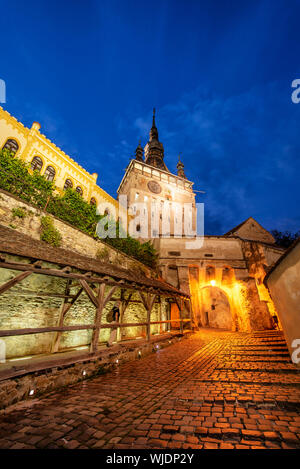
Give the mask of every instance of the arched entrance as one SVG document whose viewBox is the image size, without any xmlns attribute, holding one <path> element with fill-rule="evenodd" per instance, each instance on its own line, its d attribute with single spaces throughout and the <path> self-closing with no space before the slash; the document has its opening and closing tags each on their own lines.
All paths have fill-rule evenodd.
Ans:
<svg viewBox="0 0 300 469">
<path fill-rule="evenodd" d="M 201 322 L 204 327 L 210 327 L 223 329 L 230 330 L 232 329 L 232 315 L 230 309 L 230 305 L 227 297 L 223 290 L 217 287 L 213 286 L 207 286 L 200 289 L 201 312 L 202 319 Z"/>
</svg>

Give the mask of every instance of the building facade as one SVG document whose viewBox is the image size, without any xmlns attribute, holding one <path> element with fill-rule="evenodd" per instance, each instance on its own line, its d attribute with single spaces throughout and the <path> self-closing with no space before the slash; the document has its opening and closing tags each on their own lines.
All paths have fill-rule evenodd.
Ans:
<svg viewBox="0 0 300 469">
<path fill-rule="evenodd" d="M 1 107 L 0 108 L 0 149 L 6 148 L 13 154 L 29 164 L 32 171 L 37 170 L 49 180 L 53 180 L 58 191 L 62 193 L 65 188 L 72 188 L 82 195 L 85 200 L 92 204 L 103 207 L 107 206 L 107 210 L 111 211 L 112 207 L 118 208 L 117 201 L 97 185 L 97 173 L 90 174 L 44 135 L 40 131 L 41 125 L 35 121 L 29 129 L 25 126 Z"/>
<path fill-rule="evenodd" d="M 267 269 L 282 255 L 284 250 L 276 246 L 273 236 L 251 217 L 222 236 L 205 236 L 200 239 L 195 232 L 196 226 L 196 214 L 195 195 L 192 182 L 186 179 L 183 163 L 179 160 L 177 166 L 177 174 L 171 174 L 164 161 L 164 148 L 158 137 L 154 114 L 149 140 L 144 149 L 139 144 L 134 158 L 130 162 L 118 190 L 118 196 L 126 195 L 138 236 L 143 240 L 151 238 L 159 254 L 159 270 L 161 277 L 176 287 L 192 296 L 195 327 L 212 327 L 224 329 L 245 331 L 271 329 L 274 325 L 274 318 L 278 318 L 274 305 L 263 282 Z M 183 229 L 182 236 L 177 236 L 176 228 L 180 220 L 184 228 L 186 214 L 190 215 L 193 237 Z M 192 206 L 190 214 L 183 210 L 175 212 L 185 204 Z M 170 222 L 169 232 L 163 229 L 163 220 Z M 154 203 L 158 203 L 158 219 L 153 208 Z M 173 304 L 173 315 L 177 314 L 177 307 Z M 164 212 L 166 205 L 170 211 Z"/>
<path fill-rule="evenodd" d="M 157 128 L 155 122 L 155 111 L 154 109 L 152 127 L 150 131 L 150 138 L 144 149 L 139 144 L 135 152 L 135 158 L 130 161 L 117 192 L 121 203 L 121 196 L 126 196 L 127 207 L 132 218 L 131 234 L 143 240 L 157 238 L 164 236 L 168 238 L 188 231 L 189 233 L 196 232 L 196 214 L 195 195 L 192 188 L 193 183 L 187 179 L 184 173 L 184 164 L 179 160 L 177 166 L 177 174 L 172 174 L 168 169 L 164 161 L 164 150 L 163 145 L 159 140 Z"/>
</svg>

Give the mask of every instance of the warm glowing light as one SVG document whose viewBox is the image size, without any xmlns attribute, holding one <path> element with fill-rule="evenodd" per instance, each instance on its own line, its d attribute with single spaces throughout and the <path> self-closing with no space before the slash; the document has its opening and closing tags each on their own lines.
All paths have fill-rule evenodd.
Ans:
<svg viewBox="0 0 300 469">
<path fill-rule="evenodd" d="M 215 280 L 211 280 L 210 283 L 213 287 L 214 286 L 216 285 L 216 281 Z"/>
</svg>

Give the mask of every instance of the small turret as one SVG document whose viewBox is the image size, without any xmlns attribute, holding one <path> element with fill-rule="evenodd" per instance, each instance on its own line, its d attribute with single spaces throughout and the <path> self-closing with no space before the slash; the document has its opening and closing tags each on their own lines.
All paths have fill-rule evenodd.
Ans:
<svg viewBox="0 0 300 469">
<path fill-rule="evenodd" d="M 138 161 L 143 161 L 143 149 L 141 145 L 141 141 L 139 141 L 139 143 L 135 151 L 135 159 Z"/>
<path fill-rule="evenodd" d="M 180 159 L 180 153 L 178 157 L 178 162 L 176 168 L 177 166 L 177 173 L 179 177 L 187 179 L 186 178 L 186 176 L 184 172 L 184 165 Z"/>
</svg>

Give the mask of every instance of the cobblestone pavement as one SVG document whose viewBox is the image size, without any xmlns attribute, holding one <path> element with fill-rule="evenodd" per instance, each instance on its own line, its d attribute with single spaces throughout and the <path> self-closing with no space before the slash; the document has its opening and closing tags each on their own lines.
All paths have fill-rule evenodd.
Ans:
<svg viewBox="0 0 300 469">
<path fill-rule="evenodd" d="M 227 449 L 236 448 L 300 448 L 300 373 L 291 362 L 281 333 L 274 331 L 248 334 L 203 330 L 189 338 L 137 361 L 116 365 L 114 370 L 102 376 L 86 381 L 39 399 L 18 404 L 0 414 L 0 448 L 107 448 L 111 449 L 174 448 L 190 449 L 215 448 Z"/>
</svg>

